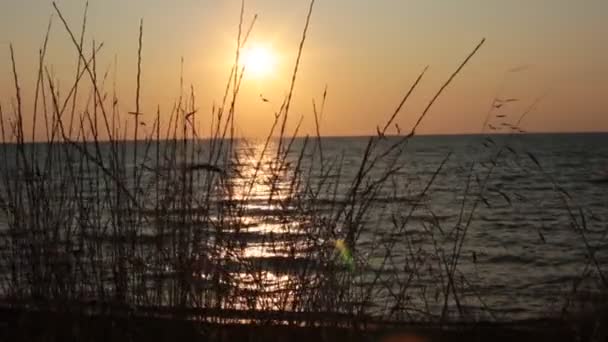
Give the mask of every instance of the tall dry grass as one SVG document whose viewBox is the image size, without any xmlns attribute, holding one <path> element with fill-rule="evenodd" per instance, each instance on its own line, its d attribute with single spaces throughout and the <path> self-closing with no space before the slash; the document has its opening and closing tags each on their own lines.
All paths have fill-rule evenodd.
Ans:
<svg viewBox="0 0 608 342">
<path fill-rule="evenodd" d="M 96 60 L 104 45 L 93 42 L 90 48 L 85 47 L 86 10 L 80 31 L 76 33 L 55 4 L 54 9 L 78 56 L 73 84 L 60 90 L 45 60 L 50 24 L 40 52 L 32 113 L 24 113 L 17 59 L 11 46 L 11 60 L 15 90 L 15 106 L 8 111 L 0 106 L 2 138 L 1 197 L 6 226 L 1 235 L 2 260 L 0 297 L 7 305 L 114 313 L 167 315 L 221 322 L 249 320 L 260 321 L 348 324 L 377 320 L 445 322 L 452 319 L 471 318 L 462 304 L 462 291 L 475 292 L 459 269 L 464 243 L 478 207 L 487 202 L 487 191 L 496 165 L 510 147 L 499 145 L 483 178 L 474 178 L 471 164 L 458 221 L 454 227 L 443 227 L 439 219 L 423 223 L 422 230 L 431 249 L 422 249 L 411 233 L 413 217 L 420 211 L 433 213 L 425 200 L 452 155 L 447 154 L 416 195 L 406 200 L 391 188 L 407 164 L 407 145 L 436 101 L 484 44 L 480 41 L 434 95 L 409 131 L 389 138 L 389 131 L 426 73 L 424 68 L 376 136 L 370 137 L 355 167 L 344 165 L 344 159 L 328 157 L 324 149 L 320 126 L 327 96 L 326 88 L 319 106 L 313 102 L 316 136 L 297 138 L 299 125 L 291 132 L 286 128 L 314 4 L 311 0 L 287 94 L 273 120 L 266 138 L 258 145 L 235 136 L 236 106 L 245 69 L 239 59 L 257 18 L 247 25 L 241 8 L 235 54 L 222 101 L 210 114 L 211 137 L 203 139 L 196 130 L 199 114 L 194 89 L 184 90 L 182 74 L 180 95 L 170 113 L 145 114 L 147 125 L 141 120 L 141 71 L 144 24 L 140 22 L 134 112 L 120 112 L 115 86 L 108 92 L 108 74 L 99 74 Z M 244 254 L 245 246 L 253 241 L 282 252 L 284 257 L 251 257 Z M 380 235 L 370 223 L 379 212 L 391 219 L 391 225 Z M 277 228 L 274 232 L 251 233 L 253 215 Z M 585 239 L 584 214 L 572 209 L 573 220 Z M 44 127 L 46 141 L 33 144 L 37 125 Z M 79 109 L 75 98 L 82 93 L 89 94 L 87 105 Z M 34 126 L 31 134 L 23 129 L 24 116 L 30 115 Z M 589 264 L 602 274 L 600 265 L 590 252 Z M 161 117 L 169 117 L 168 127 L 161 127 Z M 127 135 L 127 126 L 132 124 L 134 136 Z M 381 307 L 374 301 L 377 297 L 385 298 Z M 497 145 L 489 136 L 485 143 Z M 542 164 L 530 155 L 540 170 Z M 399 204 L 387 209 L 386 202 Z M 420 288 L 422 282 L 435 286 Z"/>
</svg>

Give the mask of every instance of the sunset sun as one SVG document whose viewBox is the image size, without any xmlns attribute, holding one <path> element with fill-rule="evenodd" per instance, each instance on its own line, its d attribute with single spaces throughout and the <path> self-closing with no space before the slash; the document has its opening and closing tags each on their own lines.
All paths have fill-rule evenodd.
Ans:
<svg viewBox="0 0 608 342">
<path fill-rule="evenodd" d="M 246 74 L 250 74 L 257 78 L 269 77 L 275 72 L 276 66 L 276 53 L 271 49 L 264 46 L 253 46 L 243 51 L 243 65 L 246 69 Z"/>
</svg>

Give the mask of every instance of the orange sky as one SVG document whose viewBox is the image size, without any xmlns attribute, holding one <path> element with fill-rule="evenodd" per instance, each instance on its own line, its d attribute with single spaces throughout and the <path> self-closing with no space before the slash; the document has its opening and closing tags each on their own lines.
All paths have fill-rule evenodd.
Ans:
<svg viewBox="0 0 608 342">
<path fill-rule="evenodd" d="M 366 0 L 317 0 L 297 81 L 292 110 L 291 128 L 300 116 L 304 117 L 301 134 L 314 133 L 312 99 L 320 100 L 326 84 L 329 94 L 320 132 L 325 135 L 367 135 L 376 133 L 376 125 L 383 125 L 423 67 L 428 64 L 431 68 L 396 121 L 404 130 L 411 126 L 434 93 L 483 36 L 488 41 L 443 95 L 420 127 L 419 133 L 480 133 L 486 113 L 495 97 L 520 99 L 500 110 L 513 122 L 537 97 L 544 96 L 538 108 L 526 118 L 522 126 L 529 131 L 608 131 L 608 23 L 608 1 L 590 0 L 581 3 L 564 0 L 510 1 Z M 91 0 L 85 46 L 90 50 L 92 40 L 105 43 L 97 62 L 100 75 L 109 70 L 106 90 L 112 91 L 113 61 L 118 60 L 116 81 L 122 112 L 134 111 L 137 41 L 139 18 L 144 17 L 144 33 L 142 91 L 143 120 L 152 121 L 158 104 L 165 118 L 179 94 L 180 57 L 184 56 L 184 83 L 195 88 L 203 133 L 208 133 L 208 121 L 213 103 L 220 103 L 234 53 L 240 1 L 184 0 L 171 2 L 159 0 Z M 246 75 L 237 106 L 237 133 L 246 136 L 266 135 L 276 110 L 287 92 L 309 1 L 248 0 L 244 17 L 249 21 L 255 12 L 260 15 L 251 36 L 250 43 L 263 45 L 275 52 L 276 70 L 264 76 Z M 38 52 L 52 8 L 50 0 L 3 0 L 0 4 L 0 99 L 5 112 L 10 112 L 14 94 L 8 43 L 14 44 L 26 112 L 32 108 Z M 47 60 L 48 68 L 66 89 L 74 77 L 76 53 L 59 21 L 55 15 Z M 79 30 L 84 2 L 64 0 L 57 2 L 75 31 Z M 78 105 L 84 109 L 88 92 L 84 91 Z M 507 70 L 525 65 L 522 71 L 510 74 Z M 270 101 L 261 101 L 260 93 Z M 26 126 L 32 124 L 26 114 Z"/>
</svg>

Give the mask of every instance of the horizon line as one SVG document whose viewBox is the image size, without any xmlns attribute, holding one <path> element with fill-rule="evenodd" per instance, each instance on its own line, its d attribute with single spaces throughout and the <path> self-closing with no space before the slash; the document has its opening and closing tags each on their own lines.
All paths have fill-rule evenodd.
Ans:
<svg viewBox="0 0 608 342">
<path fill-rule="evenodd" d="M 423 137 L 446 137 L 469 136 L 503 136 L 516 135 L 520 136 L 529 135 L 587 135 L 608 134 L 608 131 L 539 131 L 535 132 L 506 132 L 502 133 L 498 132 L 462 133 L 419 133 L 410 138 Z M 321 135 L 320 138 L 331 139 L 344 139 L 380 137 L 376 134 L 372 135 L 355 135 Z M 106 139 L 93 139 L 86 141 L 71 141 L 77 144 L 98 142 L 102 143 L 113 142 L 134 142 L 137 140 L 131 139 L 116 139 L 112 140 Z M 263 139 L 268 138 L 263 136 L 257 137 L 242 137 L 233 137 L 234 140 L 248 140 Z M 398 135 L 396 134 L 385 134 L 383 138 L 405 138 L 407 134 Z M 24 144 L 46 144 L 50 143 L 49 141 L 39 140 L 34 141 L 25 141 Z M 202 141 L 214 139 L 211 137 L 200 137 L 198 138 L 188 138 L 187 141 L 198 140 Z M 175 138 L 162 138 L 158 141 L 183 140 L 182 136 Z M 315 135 L 297 135 L 294 139 L 302 139 L 308 137 L 318 137 Z M 0 145 L 13 145 L 18 144 L 18 142 L 0 142 Z M 138 138 L 137 142 L 153 141 L 157 141 L 156 139 L 146 140 Z M 62 144 L 67 142 L 62 140 L 60 141 L 55 141 L 52 143 Z M 292 137 L 284 135 L 283 139 L 291 139 Z M 221 138 L 216 138 L 217 139 L 229 140 L 229 137 Z M 279 136 L 273 136 L 272 139 L 279 139 Z"/>
</svg>

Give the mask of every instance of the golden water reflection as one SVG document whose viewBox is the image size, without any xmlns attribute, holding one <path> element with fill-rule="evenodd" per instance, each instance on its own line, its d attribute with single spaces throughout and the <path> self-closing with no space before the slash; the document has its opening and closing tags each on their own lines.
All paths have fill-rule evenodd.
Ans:
<svg viewBox="0 0 608 342">
<path fill-rule="evenodd" d="M 294 217 L 290 210 L 290 200 L 297 192 L 293 179 L 293 172 L 290 168 L 291 162 L 287 159 L 277 162 L 276 146 L 272 145 L 264 152 L 262 143 L 254 146 L 249 145 L 239 157 L 235 175 L 230 181 L 231 188 L 229 200 L 236 203 L 237 223 L 234 234 L 234 240 L 229 254 L 239 269 L 230 273 L 236 295 L 233 299 L 234 308 L 252 310 L 280 310 L 293 309 L 294 295 L 312 278 L 307 275 L 307 264 L 314 256 L 306 237 L 306 218 Z"/>
</svg>

